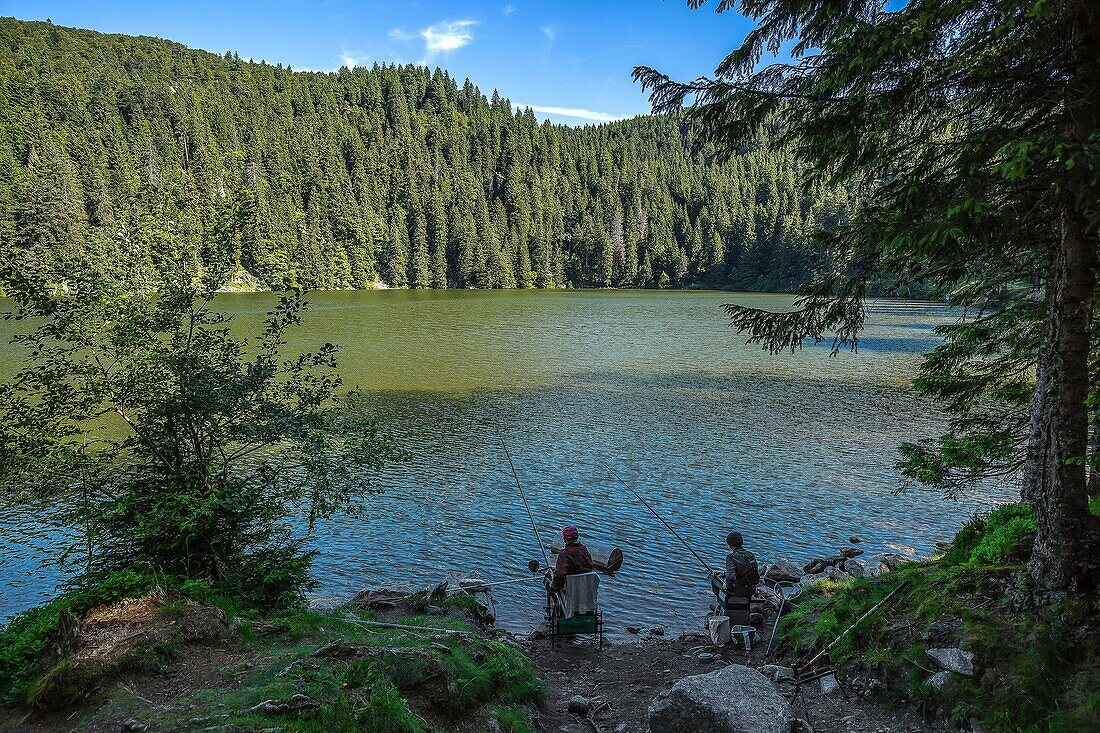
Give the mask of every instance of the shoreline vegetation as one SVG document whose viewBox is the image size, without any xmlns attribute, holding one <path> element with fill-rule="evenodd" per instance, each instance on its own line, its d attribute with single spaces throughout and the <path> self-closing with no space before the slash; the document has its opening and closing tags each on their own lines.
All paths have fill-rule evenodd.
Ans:
<svg viewBox="0 0 1100 733">
<path fill-rule="evenodd" d="M 831 0 L 721 2 L 715 11 L 748 13 L 756 25 L 708 76 L 680 82 L 652 67 L 633 69 L 656 114 L 576 129 L 552 125 L 437 68 L 390 64 L 309 73 L 166 42 L 0 18 L 0 284 L 32 331 L 14 337 L 28 364 L 0 386 L 0 502 L 40 511 L 77 532 L 52 560 L 77 571 L 57 598 L 0 626 L 0 727 L 17 731 L 272 733 L 540 732 L 542 713 L 565 731 L 840 733 L 871 724 L 876 731 L 1070 733 L 1100 730 L 1100 344 L 1096 336 L 1100 153 L 1100 7 L 1092 0 L 835 3 Z M 946 411 L 946 431 L 899 445 L 899 473 L 950 498 L 983 479 L 1017 477 L 1022 501 L 973 518 L 931 559 L 894 559 L 868 574 L 855 547 L 799 567 L 781 560 L 764 570 L 805 584 L 780 624 L 774 658 L 695 634 L 619 647 L 613 680 L 582 644 L 561 658 L 497 632 L 476 599 L 435 588 L 406 597 L 390 612 L 359 599 L 327 612 L 306 608 L 314 577 L 309 540 L 328 517 L 362 510 L 385 467 L 409 458 L 395 438 L 341 397 L 336 344 L 285 354 L 306 307 L 302 289 L 351 289 L 386 288 L 719 288 L 799 292 L 793 310 L 725 305 L 731 327 L 773 355 L 825 342 L 834 354 L 858 347 L 872 294 L 913 294 L 942 299 L 970 316 L 936 328 L 943 341 L 926 354 L 912 385 Z M 259 334 L 239 339 L 211 304 L 220 288 L 281 291 Z M 123 431 L 106 437 L 93 428 L 109 418 Z"/>
<path fill-rule="evenodd" d="M 540 730 L 539 717 L 553 718 L 549 705 L 569 707 L 564 716 L 601 725 L 623 718 L 579 706 L 536 676 L 546 641 L 523 641 L 497 630 L 474 595 L 424 592 L 405 597 L 389 610 L 370 592 L 336 608 L 312 610 L 298 603 L 276 611 L 242 606 L 239 598 L 220 594 L 215 585 L 131 568 L 114 574 L 94 588 L 68 591 L 48 604 L 14 617 L 0 632 L 0 723 L 15 731 L 127 731 L 373 731 L 395 733 L 497 730 L 518 733 Z M 826 646 L 890 591 L 905 583 L 897 597 L 854 629 L 829 655 L 841 685 L 860 699 L 866 715 L 899 716 L 920 730 L 943 730 L 956 725 L 993 731 L 1085 731 L 1100 725 L 1100 641 L 1086 623 L 1098 600 L 1044 591 L 1029 580 L 1025 565 L 1034 536 L 1034 517 L 1026 505 L 1010 504 L 973 519 L 933 559 L 895 559 L 876 573 L 852 570 L 804 575 L 805 591 L 784 616 L 771 658 L 690 641 L 702 634 L 613 646 L 660 660 L 694 658 L 701 647 L 718 661 L 749 665 L 776 680 L 781 692 L 793 691 L 784 673 Z M 834 730 L 836 703 L 814 695 L 806 714 L 818 720 L 817 730 Z M 573 676 L 594 685 L 592 669 Z M 677 682 L 654 673 L 657 688 Z M 715 668 L 698 662 L 700 674 Z M 613 686 L 625 681 L 599 678 Z"/>
</svg>

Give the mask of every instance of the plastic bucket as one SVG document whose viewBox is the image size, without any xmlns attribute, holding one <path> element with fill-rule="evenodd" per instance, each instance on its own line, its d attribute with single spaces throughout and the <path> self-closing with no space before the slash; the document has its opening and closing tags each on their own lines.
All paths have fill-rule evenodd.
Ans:
<svg viewBox="0 0 1100 733">
<path fill-rule="evenodd" d="M 721 646 L 731 642 L 731 631 L 730 620 L 728 616 L 711 616 L 708 620 L 708 628 L 710 637 L 713 644 Z"/>
</svg>

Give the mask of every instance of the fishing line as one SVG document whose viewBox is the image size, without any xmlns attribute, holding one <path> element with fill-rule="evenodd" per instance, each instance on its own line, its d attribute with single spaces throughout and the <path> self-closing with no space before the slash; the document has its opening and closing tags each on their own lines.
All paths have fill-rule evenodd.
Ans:
<svg viewBox="0 0 1100 733">
<path fill-rule="evenodd" d="M 502 436 L 498 434 L 498 438 L 503 448 L 505 453 L 520 496 L 524 505 L 537 541 L 542 552 L 546 567 L 550 567 L 549 556 L 543 543 L 535 522 L 529 505 L 524 493 L 512 460 L 508 447 Z"/>
<path fill-rule="evenodd" d="M 607 464 L 603 463 L 604 467 L 612 476 L 638 499 L 689 551 L 706 568 L 708 572 L 713 574 L 715 572 L 710 566 L 664 518 L 636 491 L 628 484 Z"/>
</svg>

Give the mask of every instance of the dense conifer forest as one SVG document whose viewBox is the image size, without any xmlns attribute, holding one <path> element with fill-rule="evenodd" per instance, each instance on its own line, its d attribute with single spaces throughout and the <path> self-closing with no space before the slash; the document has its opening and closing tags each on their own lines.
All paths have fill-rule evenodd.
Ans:
<svg viewBox="0 0 1100 733">
<path fill-rule="evenodd" d="M 705 287 L 792 290 L 829 264 L 808 235 L 843 218 L 851 206 L 845 190 L 805 188 L 793 156 L 754 147 L 721 162 L 707 148 L 693 149 L 683 118 L 647 117 L 581 129 L 538 122 L 531 110 L 518 111 L 495 91 L 488 98 L 468 80 L 460 83 L 442 70 L 409 65 L 308 72 L 199 51 L 159 39 L 105 34 L 0 18 L 0 254 L 64 276 L 81 266 L 141 285 L 161 272 L 223 273 L 244 288 L 481 287 Z"/>
</svg>

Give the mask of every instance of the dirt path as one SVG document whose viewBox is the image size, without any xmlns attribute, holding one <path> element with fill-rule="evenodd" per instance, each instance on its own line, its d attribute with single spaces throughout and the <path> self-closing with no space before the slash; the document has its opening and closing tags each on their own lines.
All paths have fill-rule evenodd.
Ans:
<svg viewBox="0 0 1100 733">
<path fill-rule="evenodd" d="M 547 705 L 538 713 L 537 729 L 544 733 L 646 733 L 648 706 L 657 694 L 684 676 L 707 673 L 732 662 L 759 668 L 765 661 L 762 644 L 749 653 L 730 645 L 716 650 L 703 635 L 690 635 L 668 640 L 643 634 L 636 642 L 605 644 L 602 650 L 589 638 L 572 643 L 564 642 L 553 652 L 547 640 L 528 641 L 526 648 L 548 691 Z M 819 684 L 813 683 L 805 690 L 806 709 L 798 702 L 794 711 L 796 716 L 808 719 L 815 733 L 939 733 L 950 730 L 944 723 L 923 721 L 917 712 L 900 707 L 881 693 L 865 699 L 858 685 L 841 693 L 822 696 Z M 575 694 L 590 699 L 595 711 L 586 719 L 568 712 L 568 703 Z M 711 654 L 710 659 L 700 659 L 701 655 Z"/>
</svg>

